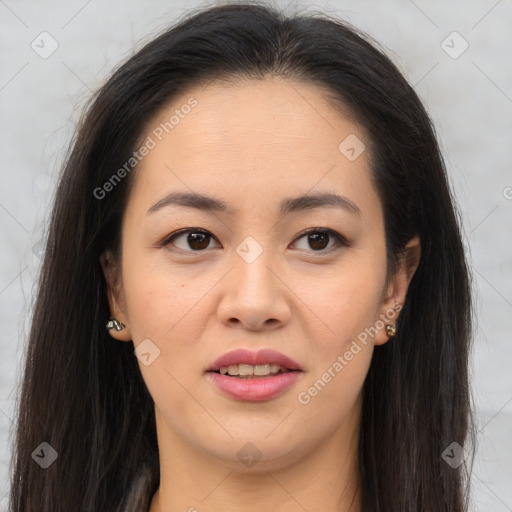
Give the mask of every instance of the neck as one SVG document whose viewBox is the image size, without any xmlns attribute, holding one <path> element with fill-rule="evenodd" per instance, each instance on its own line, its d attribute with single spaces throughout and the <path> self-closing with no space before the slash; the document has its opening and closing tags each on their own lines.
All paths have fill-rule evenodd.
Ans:
<svg viewBox="0 0 512 512">
<path fill-rule="evenodd" d="M 159 433 L 160 467 L 160 486 L 153 498 L 149 512 L 171 512 L 184 511 L 191 512 L 236 510 L 240 512 L 260 512 L 267 509 L 276 512 L 295 512 L 299 510 L 322 510 L 326 512 L 361 512 L 361 490 L 357 450 L 359 434 L 358 415 L 342 424 L 329 438 L 324 439 L 320 445 L 311 448 L 308 453 L 292 463 L 284 463 L 275 460 L 256 463 L 252 468 L 241 470 L 239 464 L 214 459 L 185 443 L 164 428 L 157 412 L 157 429 Z"/>
</svg>

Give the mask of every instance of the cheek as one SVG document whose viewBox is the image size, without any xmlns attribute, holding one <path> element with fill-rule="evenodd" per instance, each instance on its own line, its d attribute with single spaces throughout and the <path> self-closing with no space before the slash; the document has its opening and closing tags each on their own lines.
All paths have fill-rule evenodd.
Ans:
<svg viewBox="0 0 512 512">
<path fill-rule="evenodd" d="M 161 342 L 165 339 L 171 338 L 178 329 L 183 336 L 183 329 L 193 329 L 195 324 L 189 320 L 190 315 L 200 306 L 201 297 L 208 288 L 208 282 L 196 280 L 196 276 L 186 275 L 181 271 L 174 269 L 161 257 L 149 257 L 136 250 L 128 250 L 124 253 L 123 266 L 123 282 L 130 325 L 135 343 L 145 338 L 155 339 Z M 190 339 L 194 339 L 192 331 Z"/>
<path fill-rule="evenodd" d="M 173 411 L 180 411 L 184 413 L 190 398 L 182 386 L 189 387 L 191 373 L 189 369 L 204 365 L 197 347 L 200 342 L 204 328 L 204 296 L 215 283 L 215 279 L 203 278 L 185 274 L 172 268 L 164 258 L 151 258 L 136 251 L 132 252 L 128 249 L 124 254 L 123 265 L 123 279 L 129 322 L 135 348 L 150 339 L 152 345 L 147 345 L 152 356 L 158 354 L 147 367 L 140 359 L 139 365 L 143 378 L 156 404 L 172 404 Z"/>
<path fill-rule="evenodd" d="M 352 382 L 356 384 L 363 382 L 371 357 L 373 344 L 368 334 L 368 329 L 375 324 L 378 302 L 371 289 L 364 290 L 358 285 L 356 295 L 351 295 L 346 287 L 340 293 L 339 289 L 331 290 L 332 293 L 323 296 L 321 315 L 322 322 L 329 327 L 327 337 L 316 335 L 312 341 L 315 348 L 315 368 L 313 377 L 327 383 L 334 382 L 329 387 L 333 389 L 339 385 L 343 387 Z M 366 301 L 362 296 L 366 294 Z"/>
<path fill-rule="evenodd" d="M 298 279 L 301 284 L 297 288 L 297 294 L 315 315 L 319 328 L 315 345 L 326 355 L 332 355 L 333 352 L 342 350 L 357 335 L 375 323 L 381 303 L 381 296 L 385 281 L 385 263 L 374 257 L 368 257 L 364 254 L 358 253 L 343 261 L 329 272 L 325 272 L 321 275 Z"/>
<path fill-rule="evenodd" d="M 304 381 L 299 390 L 297 401 L 309 421 L 314 422 L 319 414 L 323 416 L 327 428 L 336 428 L 343 420 L 356 403 L 368 371 L 373 351 L 373 345 L 370 334 L 371 330 L 378 318 L 382 290 L 385 280 L 385 261 L 375 257 L 370 251 L 369 256 L 364 254 L 356 254 L 320 280 L 314 279 L 303 281 L 301 295 L 320 320 L 317 324 L 324 326 L 310 331 L 311 343 L 315 348 L 312 357 L 312 370 Z M 328 415 L 324 415 L 326 410 L 330 411 Z"/>
<path fill-rule="evenodd" d="M 383 280 L 379 271 L 369 270 L 360 274 L 355 264 L 350 272 L 339 272 L 320 287 L 304 289 L 308 294 L 305 301 L 316 306 L 321 321 L 326 327 L 321 330 L 310 332 L 314 353 L 311 358 L 312 368 L 298 390 L 296 400 L 307 424 L 304 428 L 314 428 L 321 416 L 324 430 L 334 432 L 357 408 L 360 395 L 370 364 L 373 352 L 373 344 L 367 330 L 374 325 L 377 318 L 380 302 L 380 284 Z"/>
<path fill-rule="evenodd" d="M 321 429 L 326 437 L 341 429 L 350 432 L 350 428 L 347 423 L 358 422 L 358 416 L 362 398 L 361 392 L 370 364 L 373 350 L 371 345 L 352 346 L 349 344 L 344 351 L 340 351 L 328 358 L 328 363 L 321 366 L 315 374 L 304 380 L 303 384 L 298 390 L 296 400 L 298 411 L 303 419 L 301 426 L 305 431 L 318 430 L 319 417 L 322 424 Z M 300 437 L 300 434 L 293 433 L 291 435 Z"/>
</svg>

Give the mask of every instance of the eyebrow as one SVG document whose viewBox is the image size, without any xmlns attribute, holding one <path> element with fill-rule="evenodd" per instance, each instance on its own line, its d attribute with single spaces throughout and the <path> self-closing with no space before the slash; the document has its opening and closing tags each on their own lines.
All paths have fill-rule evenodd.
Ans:
<svg viewBox="0 0 512 512">
<path fill-rule="evenodd" d="M 287 198 L 281 201 L 279 208 L 280 215 L 285 215 L 289 213 L 310 210 L 327 207 L 339 208 L 362 217 L 361 210 L 353 201 L 346 197 L 338 194 L 326 192 L 320 193 L 308 194 Z M 151 214 L 166 207 L 174 205 L 189 207 L 205 211 L 223 212 L 235 215 L 236 211 L 228 202 L 212 197 L 197 193 L 189 192 L 173 192 L 157 202 L 146 213 Z"/>
</svg>

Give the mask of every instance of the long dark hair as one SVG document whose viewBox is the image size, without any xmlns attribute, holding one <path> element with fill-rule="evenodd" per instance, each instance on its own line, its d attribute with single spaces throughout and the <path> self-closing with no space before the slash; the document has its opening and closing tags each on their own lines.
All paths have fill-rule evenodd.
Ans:
<svg viewBox="0 0 512 512">
<path fill-rule="evenodd" d="M 113 341 L 104 328 L 110 313 L 99 255 L 106 249 L 119 249 L 120 223 L 132 179 L 130 173 L 101 198 L 94 194 L 131 158 L 146 122 L 174 97 L 195 85 L 218 79 L 279 77 L 307 81 L 322 87 L 366 129 L 371 141 L 372 176 L 384 210 L 388 262 L 393 266 L 408 240 L 416 234 L 421 238 L 422 255 L 399 317 L 395 339 L 376 348 L 364 386 L 359 452 L 364 508 L 378 512 L 461 512 L 468 509 L 469 456 L 463 464 L 449 464 L 441 453 L 454 442 L 464 447 L 474 436 L 468 375 L 472 322 L 469 272 L 464 253 L 459 221 L 432 123 L 415 92 L 376 43 L 342 21 L 317 14 L 288 16 L 271 5 L 243 2 L 194 11 L 146 45 L 118 69 L 94 97 L 81 120 L 56 193 L 28 344 L 22 386 L 19 396 L 11 473 L 11 512 L 107 511 L 124 510 L 131 498 L 129 494 L 147 473 L 152 491 L 158 484 L 159 473 L 154 404 L 141 375 L 131 343 Z M 34 450 L 48 450 L 45 441 L 59 454 L 57 460 L 44 470 L 36 461 Z"/>
</svg>

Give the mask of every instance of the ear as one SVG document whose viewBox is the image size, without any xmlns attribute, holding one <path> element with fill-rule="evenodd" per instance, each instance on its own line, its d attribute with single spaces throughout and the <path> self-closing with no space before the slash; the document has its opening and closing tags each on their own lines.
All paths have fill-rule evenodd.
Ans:
<svg viewBox="0 0 512 512">
<path fill-rule="evenodd" d="M 126 312 L 125 302 L 121 276 L 120 267 L 110 250 L 106 250 L 100 257 L 100 261 L 106 282 L 108 299 L 110 308 L 111 318 L 116 319 L 125 325 L 124 329 L 117 331 L 114 329 L 109 330 L 110 335 L 115 339 L 122 341 L 131 341 L 131 333 Z"/>
<path fill-rule="evenodd" d="M 374 324 L 379 327 L 378 331 L 374 338 L 374 345 L 381 345 L 387 342 L 391 337 L 386 330 L 386 324 L 395 325 L 398 318 L 399 313 L 403 306 L 410 282 L 418 266 L 421 255 L 421 246 L 419 237 L 415 236 L 407 243 L 401 256 L 395 273 L 389 280 L 384 295 L 379 313 L 379 317 Z"/>
</svg>

